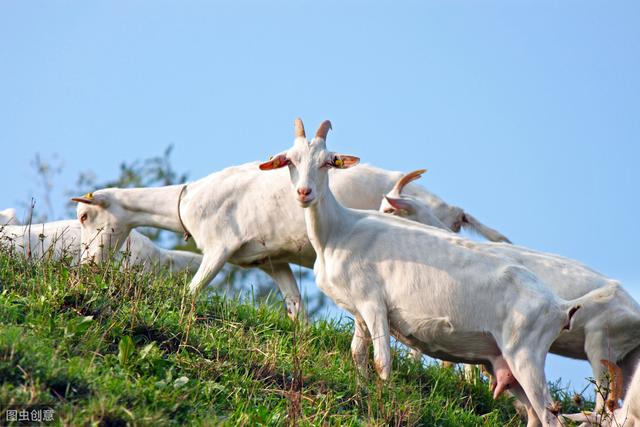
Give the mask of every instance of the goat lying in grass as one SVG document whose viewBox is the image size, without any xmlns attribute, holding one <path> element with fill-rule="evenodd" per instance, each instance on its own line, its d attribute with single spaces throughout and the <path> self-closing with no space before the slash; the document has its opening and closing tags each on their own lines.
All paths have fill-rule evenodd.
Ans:
<svg viewBox="0 0 640 427">
<path fill-rule="evenodd" d="M 605 370 L 601 362 L 604 358 L 621 365 L 620 381 L 624 388 L 628 387 L 634 374 L 635 368 L 640 361 L 640 307 L 623 288 L 619 287 L 615 295 L 608 304 L 603 304 L 597 313 L 590 315 L 584 312 L 578 312 L 574 317 L 572 331 L 561 334 L 551 347 L 550 352 L 564 356 L 589 361 L 596 382 L 601 386 Z M 484 253 L 508 258 L 515 264 L 525 267 L 541 279 L 543 284 L 562 299 L 573 299 L 581 297 L 594 290 L 618 283 L 576 261 L 556 255 L 531 250 L 520 246 L 496 243 L 477 243 L 478 249 Z M 431 226 L 432 216 L 429 207 L 412 196 L 402 194 L 403 184 L 419 177 L 421 171 L 416 171 L 406 175 L 383 200 L 379 210 Z M 597 408 L 602 408 L 604 404 L 602 397 L 597 395 Z M 529 407 L 529 416 L 534 415 Z"/>
<path fill-rule="evenodd" d="M 597 290 L 579 299 L 568 302 L 552 294 L 532 272 L 505 257 L 482 253 L 475 243 L 442 230 L 376 212 L 346 208 L 337 201 L 329 186 L 329 168 L 346 169 L 358 163 L 359 158 L 329 152 L 324 142 L 331 124 L 327 121 L 322 124 L 310 145 L 299 118 L 296 123 L 296 138 L 292 148 L 259 166 L 263 170 L 288 167 L 295 198 L 303 209 L 307 233 L 317 255 L 314 271 L 319 288 L 341 307 L 354 315 L 356 328 L 351 349 L 359 366 L 366 360 L 369 340 L 373 342 L 375 368 L 382 379 L 388 378 L 391 368 L 390 331 L 402 342 L 437 358 L 458 362 L 486 364 L 497 375 L 499 389 L 505 382 L 521 401 L 529 403 L 545 425 L 558 425 L 557 413 L 553 408 L 544 373 L 544 361 L 549 348 L 561 331 L 570 327 L 572 317 L 580 307 L 590 315 L 615 293 L 617 285 Z M 268 183 L 276 174 L 272 173 L 263 180 Z"/>
<path fill-rule="evenodd" d="M 300 293 L 289 263 L 311 267 L 315 260 L 315 253 L 307 238 L 303 216 L 289 195 L 289 179 L 285 171 L 277 172 L 270 182 L 265 182 L 255 162 L 219 171 L 189 184 L 154 188 L 122 189 L 113 188 L 98 190 L 73 200 L 78 202 L 77 215 L 82 224 L 83 261 L 92 260 L 101 261 L 105 252 L 119 249 L 130 231 L 137 226 L 151 226 L 190 234 L 204 255 L 202 265 L 190 283 L 190 290 L 194 294 L 211 281 L 227 262 L 243 267 L 258 267 L 272 277 L 282 294 L 290 316 L 295 317 L 300 310 L 301 302 Z M 362 165 L 334 178 L 332 187 L 340 201 L 353 208 L 364 209 L 377 209 L 382 195 L 390 190 L 402 174 Z M 506 237 L 482 224 L 461 209 L 447 204 L 436 196 L 417 186 L 410 186 L 407 191 L 431 207 L 441 224 L 455 231 L 468 226 L 492 240 L 507 241 Z"/>
<path fill-rule="evenodd" d="M 40 224 L 0 226 L 0 244 L 9 247 L 14 251 L 28 256 L 34 259 L 60 259 L 69 257 L 77 264 L 81 259 L 81 230 L 80 223 L 76 220 L 63 220 Z M 128 237 L 124 248 L 128 253 L 128 264 L 133 265 L 141 265 L 144 271 L 150 271 L 156 267 L 167 268 L 173 272 L 186 271 L 195 272 L 201 261 L 201 255 L 186 251 L 169 250 L 158 247 L 147 237 L 140 233 L 133 230 Z"/>
</svg>

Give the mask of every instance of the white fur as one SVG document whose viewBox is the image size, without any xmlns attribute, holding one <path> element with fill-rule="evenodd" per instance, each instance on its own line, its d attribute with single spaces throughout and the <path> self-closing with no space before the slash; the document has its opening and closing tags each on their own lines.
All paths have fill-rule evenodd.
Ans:
<svg viewBox="0 0 640 427">
<path fill-rule="evenodd" d="M 0 211 L 0 226 L 5 225 L 17 225 L 20 223 L 17 219 L 16 211 L 12 208 L 9 208 L 4 210 Z"/>
<path fill-rule="evenodd" d="M 290 315 L 295 316 L 301 308 L 301 296 L 289 263 L 311 267 L 315 260 L 315 253 L 307 238 L 303 215 L 290 196 L 290 184 L 286 170 L 273 172 L 267 181 L 258 169 L 258 163 L 250 163 L 225 169 L 189 184 L 183 194 L 180 205 L 182 220 L 204 255 L 201 267 L 190 283 L 191 292 L 195 293 L 212 280 L 226 262 L 245 267 L 258 267 L 272 277 L 283 295 Z M 126 189 L 111 188 L 95 191 L 90 198 L 77 205 L 78 219 L 87 214 L 82 230 L 82 241 L 86 248 L 83 260 L 102 259 L 104 250 L 112 247 L 119 248 L 130 229 L 140 226 L 152 226 L 180 232 L 184 231 L 178 217 L 178 201 L 183 185 L 154 188 Z M 363 209 L 377 209 L 381 196 L 390 190 L 401 174 L 363 165 L 335 176 L 333 187 L 339 200 L 351 207 Z M 448 205 L 436 196 L 417 186 L 409 186 L 408 190 L 442 216 L 444 225 L 460 228 L 458 223 L 464 223 L 465 213 L 462 209 Z M 489 238 L 507 240 L 504 236 L 485 226 L 480 226 L 478 230 L 485 233 Z"/>
<path fill-rule="evenodd" d="M 486 254 L 479 250 L 477 244 L 442 230 L 375 212 L 345 208 L 337 201 L 329 187 L 328 167 L 349 162 L 349 156 L 341 156 L 327 151 L 323 137 L 315 138 L 311 146 L 304 137 L 298 137 L 290 150 L 279 156 L 288 162 L 293 193 L 304 210 L 308 236 L 317 254 L 314 270 L 319 288 L 341 307 L 354 315 L 356 328 L 352 349 L 357 364 L 366 359 L 368 340 L 373 341 L 375 366 L 381 378 L 388 378 L 391 369 L 390 332 L 406 344 L 420 349 L 431 356 L 456 362 L 481 363 L 496 367 L 497 360 L 505 362 L 522 387 L 514 390 L 520 399 L 529 402 L 545 425 L 558 425 L 558 420 L 546 408 L 552 404 L 544 373 L 544 360 L 551 344 L 570 321 L 569 310 L 581 304 L 590 313 L 598 300 L 607 300 L 617 287 L 597 291 L 577 301 L 567 302 L 554 296 L 534 274 L 506 257 Z M 265 181 L 269 181 L 277 174 L 265 172 Z"/>
<path fill-rule="evenodd" d="M 28 226 L 22 225 L 0 226 L 0 244 L 26 256 L 30 250 L 32 259 L 61 259 L 69 256 L 75 263 L 79 262 L 81 255 L 81 230 L 80 223 L 76 220 L 64 220 Z M 128 262 L 132 265 L 141 265 L 144 271 L 151 271 L 156 267 L 168 268 L 171 272 L 188 271 L 194 273 L 201 263 L 201 255 L 185 251 L 169 250 L 158 247 L 147 237 L 136 231 L 132 230 L 123 249 L 129 252 Z"/>
</svg>

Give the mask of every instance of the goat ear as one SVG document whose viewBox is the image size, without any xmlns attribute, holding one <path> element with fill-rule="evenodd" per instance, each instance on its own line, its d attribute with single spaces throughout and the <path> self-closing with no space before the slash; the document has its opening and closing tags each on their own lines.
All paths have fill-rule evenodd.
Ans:
<svg viewBox="0 0 640 427">
<path fill-rule="evenodd" d="M 335 154 L 333 159 L 332 166 L 339 169 L 345 169 L 357 165 L 361 160 L 357 157 L 348 155 L 340 154 Z"/>
<path fill-rule="evenodd" d="M 72 201 L 91 205 L 95 205 L 104 207 L 107 205 L 106 200 L 99 196 L 96 196 L 91 192 L 79 197 L 77 197 L 71 198 Z"/>
<path fill-rule="evenodd" d="M 622 371 L 616 363 L 604 359 L 600 361 L 602 365 L 606 367 L 609 373 L 610 389 L 610 394 L 608 398 L 607 404 L 613 406 L 608 409 L 612 410 L 620 408 L 619 401 L 623 397 Z"/>
<path fill-rule="evenodd" d="M 75 197 L 70 199 L 72 200 L 70 201 L 87 204 L 91 205 L 94 204 L 94 201 L 85 197 Z"/>
<path fill-rule="evenodd" d="M 92 205 L 96 203 L 95 202 L 94 196 L 92 192 L 89 192 L 82 196 L 73 198 L 71 200 L 75 202 L 88 204 Z"/>
<path fill-rule="evenodd" d="M 284 154 L 280 154 L 269 159 L 269 161 L 260 164 L 259 167 L 262 170 L 269 170 L 281 168 L 288 165 L 289 161 Z"/>
<path fill-rule="evenodd" d="M 408 213 L 414 213 L 415 210 L 412 204 L 408 201 L 404 199 L 392 197 L 387 195 L 385 198 L 392 207 L 397 210 L 405 211 Z"/>
</svg>

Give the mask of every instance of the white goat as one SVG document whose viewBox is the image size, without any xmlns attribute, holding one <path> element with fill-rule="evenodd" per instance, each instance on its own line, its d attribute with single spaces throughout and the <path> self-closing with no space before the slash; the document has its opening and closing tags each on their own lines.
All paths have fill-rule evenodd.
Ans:
<svg viewBox="0 0 640 427">
<path fill-rule="evenodd" d="M 265 182 L 255 162 L 225 169 L 189 184 L 154 188 L 122 189 L 112 188 L 99 190 L 71 200 L 78 202 L 77 215 L 82 224 L 83 260 L 102 260 L 104 251 L 118 249 L 132 228 L 140 226 L 149 226 L 190 233 L 204 255 L 201 267 L 190 283 L 190 290 L 194 294 L 211 281 L 226 262 L 245 267 L 257 267 L 269 274 L 278 286 L 283 296 L 290 316 L 295 317 L 300 310 L 301 296 L 289 263 L 311 267 L 315 260 L 315 253 L 307 238 L 303 215 L 289 195 L 289 178 L 285 171 L 276 172 L 271 182 Z M 362 165 L 343 174 L 336 175 L 332 187 L 337 197 L 348 206 L 360 209 L 377 209 L 382 195 L 387 193 L 402 174 Z M 462 226 L 469 226 L 490 239 L 508 241 L 501 234 L 483 225 L 462 209 L 448 205 L 436 196 L 417 186 L 409 186 L 407 190 L 432 208 L 443 225 L 456 231 Z"/>
<path fill-rule="evenodd" d="M 70 257 L 75 260 L 79 260 L 80 246 L 79 223 L 74 220 L 68 220 L 46 223 L 31 224 L 31 226 L 21 225 L 11 225 L 0 228 L 0 242 L 4 247 L 11 248 L 14 252 L 23 254 L 33 259 L 42 259 L 46 258 L 55 259 L 59 259 Z"/>
<path fill-rule="evenodd" d="M 401 341 L 434 357 L 459 362 L 488 364 L 497 375 L 500 389 L 503 376 L 512 374 L 516 378 L 507 379 L 520 399 L 530 403 L 545 425 L 557 425 L 560 421 L 547 409 L 553 406 L 544 373 L 544 361 L 549 347 L 563 329 L 569 328 L 572 316 L 582 304 L 587 313 L 599 308 L 597 302 L 608 300 L 618 286 L 600 289 L 582 298 L 569 302 L 557 299 L 532 272 L 504 257 L 483 254 L 474 243 L 442 230 L 375 212 L 344 208 L 330 190 L 327 170 L 348 168 L 358 163 L 359 158 L 329 152 L 324 143 L 331 123 L 324 121 L 310 145 L 306 139 L 302 122 L 297 118 L 294 146 L 259 166 L 263 171 L 288 166 L 297 201 L 303 208 L 308 236 L 317 254 L 314 270 L 319 288 L 341 307 L 354 315 L 356 328 L 352 350 L 356 361 L 366 359 L 369 336 L 373 341 L 375 366 L 380 378 L 387 379 L 391 370 L 390 331 Z"/>
<path fill-rule="evenodd" d="M 0 245 L 8 247 L 33 259 L 59 259 L 70 257 L 76 263 L 80 261 L 81 255 L 81 230 L 80 223 L 76 220 L 64 220 L 46 223 L 34 224 L 30 226 L 22 225 L 0 226 Z M 158 247 L 147 237 L 137 231 L 133 230 L 128 237 L 128 242 L 125 246 L 129 254 L 129 264 L 142 266 L 144 271 L 150 271 L 157 266 L 168 268 L 171 272 L 187 271 L 194 273 L 200 265 L 201 255 L 186 251 L 169 250 Z"/>
<path fill-rule="evenodd" d="M 640 427 L 640 364 L 638 364 L 627 391 L 625 395 L 622 407 L 619 407 L 618 400 L 621 395 L 621 386 L 619 382 L 622 372 L 613 365 L 609 365 L 611 378 L 610 396 L 608 400 L 608 406 L 612 406 L 607 411 L 587 412 L 576 414 L 565 415 L 565 417 L 577 422 L 582 422 L 581 426 L 586 427 L 590 426 L 609 427 Z"/>
<path fill-rule="evenodd" d="M 640 361 L 640 307 L 623 288 L 619 287 L 614 297 L 596 313 L 592 315 L 579 311 L 574 318 L 572 330 L 560 336 L 551 346 L 551 352 L 564 356 L 589 361 L 595 378 L 600 386 L 605 370 L 600 360 L 607 360 L 621 365 L 621 383 L 625 389 L 630 384 L 635 368 Z M 517 246 L 498 243 L 478 243 L 477 248 L 485 253 L 508 258 L 514 263 L 523 266 L 538 276 L 544 285 L 562 299 L 575 299 L 597 289 L 618 283 L 576 261 L 552 254 L 540 252 Z M 402 185 L 411 180 L 419 178 L 421 170 L 408 174 L 398 182 L 393 191 L 386 195 L 380 207 L 384 212 L 402 217 L 428 225 L 432 223 L 432 215 L 428 206 L 416 198 L 402 194 Z M 604 403 L 601 396 L 597 394 L 597 408 L 602 408 Z"/>
<path fill-rule="evenodd" d="M 7 225 L 16 225 L 20 223 L 17 219 L 16 211 L 12 208 L 10 208 L 0 211 L 0 226 Z"/>
</svg>

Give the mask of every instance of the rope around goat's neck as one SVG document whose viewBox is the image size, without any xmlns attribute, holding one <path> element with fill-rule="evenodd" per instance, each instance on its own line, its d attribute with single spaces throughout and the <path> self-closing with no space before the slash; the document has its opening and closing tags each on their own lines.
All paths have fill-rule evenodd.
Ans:
<svg viewBox="0 0 640 427">
<path fill-rule="evenodd" d="M 180 205 L 183 194 L 187 187 L 187 184 L 184 184 L 181 190 L 178 198 L 177 209 L 178 217 L 180 224 L 184 231 L 184 233 L 183 237 L 185 242 L 189 240 L 191 237 L 191 235 L 185 226 L 182 220 L 181 216 Z"/>
</svg>

